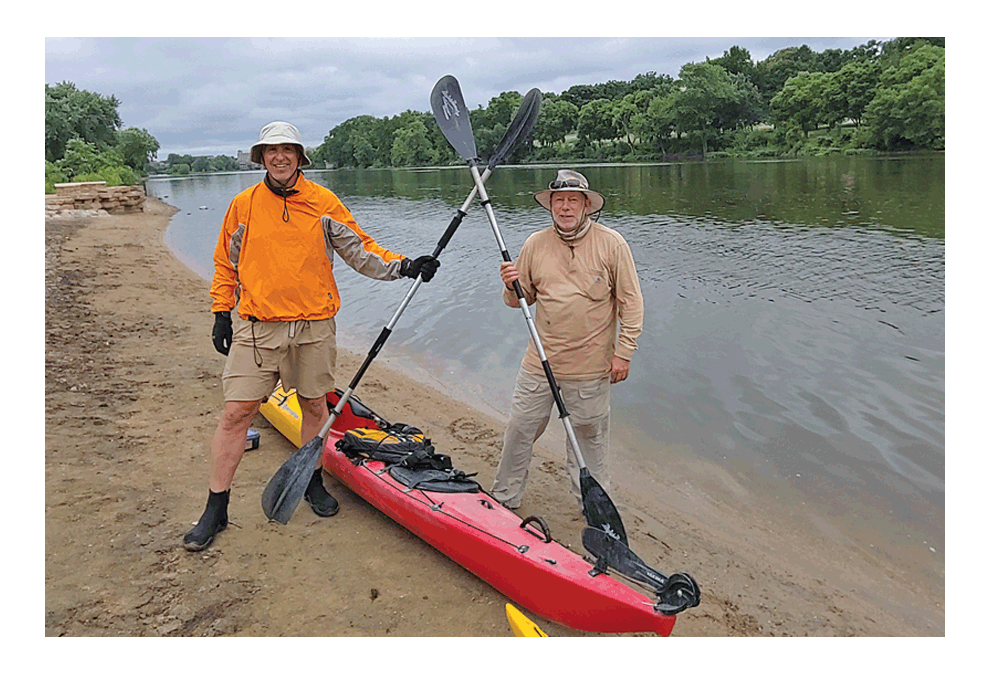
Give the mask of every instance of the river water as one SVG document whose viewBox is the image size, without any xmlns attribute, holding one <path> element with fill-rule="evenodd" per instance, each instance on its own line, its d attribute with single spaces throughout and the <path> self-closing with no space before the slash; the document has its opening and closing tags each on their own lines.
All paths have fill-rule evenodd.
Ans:
<svg viewBox="0 0 990 675">
<path fill-rule="evenodd" d="M 903 158 L 836 157 L 785 161 L 593 166 L 581 169 L 607 199 L 600 221 L 622 233 L 632 248 L 645 297 L 645 323 L 629 381 L 612 389 L 612 422 L 615 463 L 663 481 L 666 447 L 750 482 L 796 494 L 809 522 L 830 524 L 821 533 L 861 531 L 866 526 L 944 551 L 945 467 L 945 166 L 943 155 Z M 504 415 L 529 334 L 520 311 L 503 306 L 497 271 L 501 257 L 484 212 L 475 205 L 442 255 L 439 276 L 419 289 L 379 357 L 494 415 Z M 365 230 L 387 248 L 412 256 L 430 252 L 472 186 L 466 168 L 421 170 L 309 171 L 307 176 L 335 190 Z M 179 208 L 167 232 L 166 242 L 191 268 L 209 279 L 213 252 L 223 214 L 233 195 L 262 178 L 254 172 L 148 180 L 148 193 Z M 411 282 L 375 283 L 338 262 L 336 273 L 344 305 L 338 317 L 340 345 L 365 354 L 404 296 Z M 557 167 L 503 167 L 493 175 L 488 186 L 502 235 L 513 258 L 529 234 L 550 222 L 531 194 L 554 178 Z M 354 373 L 340 373 L 337 379 L 344 385 Z"/>
</svg>

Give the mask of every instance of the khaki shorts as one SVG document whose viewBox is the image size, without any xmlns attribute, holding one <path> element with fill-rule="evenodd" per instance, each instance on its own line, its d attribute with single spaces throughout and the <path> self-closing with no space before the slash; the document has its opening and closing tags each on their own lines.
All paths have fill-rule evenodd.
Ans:
<svg viewBox="0 0 990 675">
<path fill-rule="evenodd" d="M 302 398 L 320 399 L 334 388 L 334 375 L 336 360 L 336 334 L 335 320 L 250 322 L 232 312 L 233 340 L 223 371 L 222 378 L 225 401 L 250 401 L 265 400 L 274 390 L 280 378 L 285 389 L 294 388 Z"/>
</svg>

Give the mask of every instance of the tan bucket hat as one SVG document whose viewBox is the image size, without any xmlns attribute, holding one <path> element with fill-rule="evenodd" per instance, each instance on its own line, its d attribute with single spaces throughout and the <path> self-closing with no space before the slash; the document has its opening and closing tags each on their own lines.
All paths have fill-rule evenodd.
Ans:
<svg viewBox="0 0 990 675">
<path fill-rule="evenodd" d="M 264 126 L 260 132 L 259 139 L 251 148 L 250 157 L 252 162 L 263 165 L 263 149 L 264 145 L 292 144 L 297 146 L 299 151 L 299 168 L 304 168 L 311 165 L 311 162 L 305 153 L 305 149 L 302 142 L 301 135 L 296 127 L 288 122 L 280 121 L 274 121 Z"/>
<path fill-rule="evenodd" d="M 599 193 L 589 189 L 586 177 L 580 173 L 569 169 L 558 170 L 557 178 L 549 184 L 548 189 L 537 193 L 534 196 L 537 202 L 546 209 L 550 210 L 550 200 L 553 193 L 558 192 L 583 192 L 589 200 L 590 204 L 588 213 L 596 213 L 604 207 L 604 197 Z"/>
</svg>

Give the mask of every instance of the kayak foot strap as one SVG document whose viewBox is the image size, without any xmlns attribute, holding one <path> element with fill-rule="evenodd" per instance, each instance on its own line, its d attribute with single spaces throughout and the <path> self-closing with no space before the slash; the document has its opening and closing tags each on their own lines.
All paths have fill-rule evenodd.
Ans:
<svg viewBox="0 0 990 675">
<path fill-rule="evenodd" d="M 582 532 L 582 543 L 595 559 L 595 564 L 588 574 L 595 577 L 611 568 L 621 575 L 650 588 L 657 597 L 653 610 L 666 615 L 674 615 L 686 609 L 697 606 L 700 602 L 700 589 L 696 581 L 688 573 L 676 573 L 668 577 L 649 566 L 620 540 L 602 530 L 596 528 L 586 527 Z"/>
</svg>

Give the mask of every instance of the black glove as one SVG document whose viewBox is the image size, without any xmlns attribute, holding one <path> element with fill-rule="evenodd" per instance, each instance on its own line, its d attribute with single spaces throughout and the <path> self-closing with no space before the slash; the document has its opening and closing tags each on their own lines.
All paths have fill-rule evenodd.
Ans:
<svg viewBox="0 0 990 675">
<path fill-rule="evenodd" d="M 421 275 L 424 282 L 428 282 L 432 279 L 440 265 L 439 259 L 431 255 L 424 255 L 413 260 L 409 258 L 403 259 L 401 263 L 400 274 L 407 277 L 414 278 Z"/>
<path fill-rule="evenodd" d="M 213 344 L 216 350 L 223 355 L 228 355 L 232 341 L 233 333 L 231 316 L 229 311 L 220 311 L 214 313 L 215 321 L 212 333 Z"/>
</svg>

